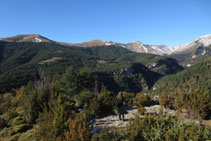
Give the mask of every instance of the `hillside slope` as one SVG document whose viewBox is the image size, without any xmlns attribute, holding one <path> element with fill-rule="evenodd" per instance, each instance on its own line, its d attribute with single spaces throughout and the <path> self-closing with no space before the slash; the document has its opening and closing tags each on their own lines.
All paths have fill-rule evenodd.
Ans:
<svg viewBox="0 0 211 141">
<path fill-rule="evenodd" d="M 194 46 L 196 47 L 189 50 L 187 50 L 183 52 L 177 53 L 179 54 L 175 54 L 169 55 L 173 58 L 177 59 L 180 64 L 184 66 L 189 67 L 199 62 L 204 59 L 209 57 L 210 55 L 211 57 L 211 45 L 205 47 L 199 46 Z"/>
<path fill-rule="evenodd" d="M 210 76 L 211 70 L 211 57 L 208 57 L 208 58 L 196 64 L 191 67 L 187 68 L 184 70 L 175 74 L 167 76 L 164 77 L 155 83 L 152 89 L 152 94 L 155 95 L 163 93 L 161 92 L 173 93 L 177 92 L 179 90 L 189 91 L 197 88 L 198 87 L 199 87 L 204 90 L 211 90 L 211 74 Z"/>
<path fill-rule="evenodd" d="M 107 76 L 115 73 L 119 70 L 127 69 L 131 67 L 134 63 L 138 63 L 140 67 L 136 72 L 141 73 L 142 68 L 146 68 L 142 70 L 146 70 L 151 74 L 157 74 L 152 76 L 157 76 L 152 80 L 148 79 L 144 80 L 147 87 L 151 87 L 154 82 L 163 75 L 175 73 L 178 71 L 182 70 L 182 67 L 177 64 L 174 59 L 148 54 L 141 54 L 135 53 L 123 48 L 114 46 L 104 46 L 92 48 L 68 47 L 64 47 L 56 43 L 52 42 L 43 42 L 39 43 L 29 42 L 0 42 L 0 87 L 2 92 L 10 91 L 24 85 L 29 81 L 33 81 L 51 79 L 57 78 L 64 73 L 66 68 L 72 65 L 75 71 L 76 71 L 83 67 L 87 67 L 91 73 L 106 73 Z M 121 84 L 124 86 L 119 86 L 120 82 L 117 87 L 123 89 L 129 88 L 125 84 Z M 149 68 L 159 61 L 159 65 L 155 65 L 154 67 Z M 176 68 L 178 69 L 172 69 L 172 66 Z M 136 80 L 135 83 L 139 81 L 140 80 Z M 113 74 L 112 77 L 116 77 Z M 126 83 L 127 81 L 122 82 Z M 148 66 L 148 68 L 144 66 Z"/>
</svg>

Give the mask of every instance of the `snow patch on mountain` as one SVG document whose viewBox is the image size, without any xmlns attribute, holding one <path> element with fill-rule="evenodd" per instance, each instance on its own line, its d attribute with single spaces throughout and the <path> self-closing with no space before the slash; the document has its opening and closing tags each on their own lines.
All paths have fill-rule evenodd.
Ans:
<svg viewBox="0 0 211 141">
<path fill-rule="evenodd" d="M 42 40 L 37 37 L 35 37 L 35 42 L 42 42 Z"/>
<path fill-rule="evenodd" d="M 206 54 L 206 50 L 204 50 L 201 55 L 205 55 Z"/>
<path fill-rule="evenodd" d="M 109 42 L 106 42 L 105 45 L 108 46 L 113 44 Z"/>
<path fill-rule="evenodd" d="M 211 45 L 211 34 L 209 34 L 207 35 L 201 36 L 201 37 L 195 40 L 195 42 L 196 42 L 203 45 L 203 46 L 207 46 Z"/>
<path fill-rule="evenodd" d="M 192 57 L 192 58 L 196 58 L 196 57 L 195 53 Z"/>
<path fill-rule="evenodd" d="M 173 47 L 174 49 L 171 53 L 171 54 L 174 53 L 179 53 L 185 51 L 194 47 L 197 48 L 203 48 L 211 45 L 211 34 L 206 35 L 202 36 L 197 39 L 195 39 L 195 40 L 184 45 L 177 46 Z"/>
<path fill-rule="evenodd" d="M 191 64 L 187 64 L 187 67 L 191 67 Z"/>
<path fill-rule="evenodd" d="M 143 46 L 143 47 L 145 51 L 145 53 L 148 53 L 148 49 L 147 48 Z"/>
<path fill-rule="evenodd" d="M 154 50 L 155 53 L 154 54 L 158 53 L 159 55 L 168 54 L 171 52 L 171 48 L 167 46 L 157 45 L 158 46 L 154 45 L 149 46 Z"/>
</svg>

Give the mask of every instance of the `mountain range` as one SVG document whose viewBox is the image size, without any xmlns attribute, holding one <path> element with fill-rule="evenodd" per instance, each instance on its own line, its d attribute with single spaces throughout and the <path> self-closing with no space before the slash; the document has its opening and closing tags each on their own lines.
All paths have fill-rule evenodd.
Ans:
<svg viewBox="0 0 211 141">
<path fill-rule="evenodd" d="M 125 48 L 138 53 L 145 53 L 159 55 L 168 56 L 172 57 L 176 59 L 180 62 L 180 64 L 186 67 L 189 67 L 195 63 L 202 58 L 209 56 L 211 53 L 211 34 L 205 35 L 198 38 L 186 44 L 172 47 L 173 46 L 159 45 L 148 45 L 138 41 L 134 41 L 126 44 L 109 41 L 93 40 L 88 42 L 78 43 L 70 43 L 60 42 L 54 41 L 40 35 L 36 34 L 32 34 L 28 35 L 17 35 L 12 37 L 4 38 L 0 38 L 1 41 L 12 42 L 52 42 L 65 46 L 70 46 L 87 47 L 108 46 L 116 46 Z"/>
<path fill-rule="evenodd" d="M 18 35 L 10 37 L 4 38 L 0 38 L 0 40 L 10 42 L 55 42 L 62 45 L 75 46 L 85 47 L 89 47 L 104 46 L 102 45 L 108 46 L 112 45 L 119 46 L 123 47 L 135 52 L 142 53 L 147 53 L 159 55 L 167 55 L 176 54 L 189 53 L 193 51 L 194 50 L 200 49 L 204 47 L 207 47 L 211 45 L 211 34 L 205 35 L 198 38 L 188 43 L 183 45 L 177 46 L 171 47 L 173 46 L 159 45 L 149 45 L 138 41 L 134 41 L 129 43 L 124 44 L 111 41 L 94 40 L 86 42 L 80 43 L 73 43 L 57 42 L 49 39 L 40 35 L 36 34 L 31 34 L 27 35 Z"/>
<path fill-rule="evenodd" d="M 88 68 L 89 72 L 98 77 L 99 87 L 102 83 L 109 89 L 113 91 L 125 90 L 135 92 L 150 89 L 157 80 L 163 76 L 173 74 L 183 70 L 183 67 L 179 65 L 176 60 L 166 56 L 162 56 L 151 54 L 133 52 L 125 48 L 113 45 L 107 46 L 108 45 L 103 45 L 92 47 L 83 47 L 62 45 L 59 43 L 48 39 L 39 35 L 20 35 L 18 36 L 1 40 L 0 45 L 0 93 L 10 91 L 24 85 L 29 81 L 44 81 L 59 78 L 69 66 L 72 66 L 77 73 L 81 68 Z"/>
</svg>

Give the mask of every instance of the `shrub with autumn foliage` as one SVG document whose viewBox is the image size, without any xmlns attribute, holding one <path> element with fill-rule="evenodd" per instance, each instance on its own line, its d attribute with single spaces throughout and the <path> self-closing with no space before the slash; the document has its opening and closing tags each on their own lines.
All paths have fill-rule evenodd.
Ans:
<svg viewBox="0 0 211 141">
<path fill-rule="evenodd" d="M 0 115 L 8 111 L 14 107 L 15 107 L 17 102 L 16 101 L 14 98 L 13 94 L 9 93 L 4 93 L 6 94 L 1 94 L 0 97 Z"/>
<path fill-rule="evenodd" d="M 181 115 L 186 117 L 184 118 L 201 119 L 211 119 L 211 92 L 210 90 L 206 90 L 206 91 L 199 88 L 198 88 L 190 91 L 186 90 L 187 91 L 180 90 L 176 91 L 178 92 L 174 94 L 168 94 L 164 92 L 159 96 L 159 101 L 160 105 L 165 107 L 166 108 L 175 108 L 178 112 L 179 113 L 183 113 L 185 112 L 186 114 Z"/>
<path fill-rule="evenodd" d="M 142 115 L 144 114 L 145 110 L 144 106 L 145 108 L 145 106 L 149 106 L 153 103 L 150 97 L 147 95 L 143 93 L 138 93 L 134 99 L 134 105 L 136 105 L 138 109 L 138 113 Z"/>
<path fill-rule="evenodd" d="M 135 97 L 134 93 L 124 92 L 123 91 L 123 96 L 125 100 L 125 105 L 130 107 L 134 106 L 134 97 Z"/>
<path fill-rule="evenodd" d="M 98 118 L 106 116 L 110 114 L 114 114 L 115 104 L 116 98 L 113 93 L 109 91 L 104 87 L 103 87 L 100 93 L 91 99 L 90 104 L 89 106 L 84 109 L 85 110 L 91 114 L 93 116 L 91 117 L 96 117 Z"/>
<path fill-rule="evenodd" d="M 142 93 L 138 93 L 135 98 L 134 101 L 134 103 L 137 107 L 142 106 L 150 106 L 152 103 L 152 101 L 150 97 L 146 94 Z"/>
<path fill-rule="evenodd" d="M 129 135 L 128 138 L 130 140 L 144 140 L 148 141 L 155 140 L 163 141 L 164 140 L 168 141 L 177 140 L 207 140 L 211 138 L 211 130 L 206 128 L 203 126 L 196 126 L 195 123 L 187 122 L 186 123 L 181 120 L 176 119 L 170 116 L 165 116 L 161 117 L 154 115 L 150 116 L 147 116 L 142 119 L 141 119 L 137 116 L 135 119 L 130 121 L 129 125 L 127 130 Z"/>
<path fill-rule="evenodd" d="M 165 107 L 166 108 L 172 108 L 173 106 L 174 98 L 173 94 L 167 95 L 164 91 L 159 97 L 159 103 L 160 105 Z"/>
<path fill-rule="evenodd" d="M 69 124 L 69 132 L 68 130 L 65 134 L 65 140 L 68 141 L 75 141 L 79 140 L 82 141 L 86 141 L 91 140 L 92 134 L 91 129 L 92 131 L 92 126 L 93 125 L 89 124 L 89 118 L 86 117 L 86 113 L 83 113 L 79 114 L 79 115 L 74 118 L 76 119 L 71 120 Z"/>
<path fill-rule="evenodd" d="M 200 118 L 205 119 L 211 119 L 211 92 L 210 90 L 204 91 L 199 88 L 198 88 L 194 90 L 189 94 L 188 94 L 183 91 L 179 91 L 178 94 L 175 99 L 175 103 L 174 104 L 176 108 L 180 111 L 184 110 L 184 109 L 188 111 L 188 117 L 186 118 L 192 118 L 196 119 Z"/>
</svg>

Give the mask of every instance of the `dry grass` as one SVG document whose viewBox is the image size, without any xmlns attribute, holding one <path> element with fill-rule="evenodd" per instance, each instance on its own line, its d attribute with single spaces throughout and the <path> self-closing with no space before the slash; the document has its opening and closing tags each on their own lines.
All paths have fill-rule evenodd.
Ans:
<svg viewBox="0 0 211 141">
<path fill-rule="evenodd" d="M 53 63 L 54 62 L 62 59 L 62 57 L 53 57 L 53 58 L 42 61 L 38 64 L 42 64 L 40 65 L 45 64 Z"/>
<path fill-rule="evenodd" d="M 202 123 L 205 127 L 210 128 L 211 128 L 211 120 L 202 120 Z"/>
</svg>

